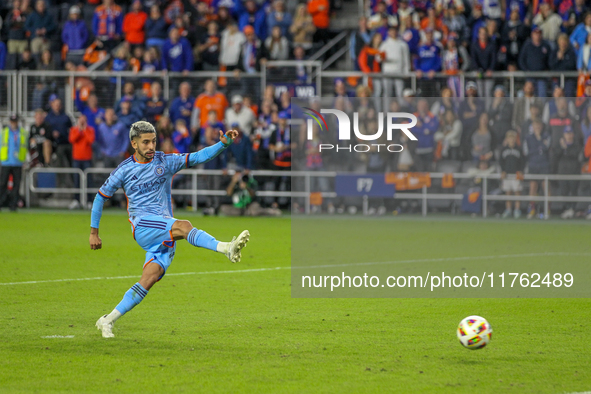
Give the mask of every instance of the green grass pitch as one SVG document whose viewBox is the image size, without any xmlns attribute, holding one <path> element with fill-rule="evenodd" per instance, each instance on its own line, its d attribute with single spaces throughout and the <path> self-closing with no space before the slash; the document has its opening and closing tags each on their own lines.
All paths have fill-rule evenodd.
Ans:
<svg viewBox="0 0 591 394">
<path fill-rule="evenodd" d="M 100 315 L 110 312 L 140 275 L 144 253 L 133 240 L 124 211 L 106 211 L 101 223 L 102 251 L 88 250 L 89 213 L 26 211 L 16 214 L 0 212 L 0 348 L 0 393 L 80 393 L 131 392 L 135 393 L 286 392 L 332 393 L 389 392 L 565 393 L 591 390 L 591 301 L 583 299 L 291 299 L 290 274 L 290 218 L 213 218 L 177 213 L 223 241 L 247 228 L 252 235 L 240 264 L 230 264 L 225 257 L 180 242 L 169 274 L 151 290 L 145 301 L 117 322 L 114 339 L 103 339 L 93 325 Z M 444 226 L 449 233 L 477 231 L 482 238 L 499 239 L 511 231 L 536 231 L 544 235 L 543 243 L 522 245 L 519 251 L 562 250 L 566 244 L 570 252 L 589 253 L 589 226 L 581 222 L 557 223 L 427 219 L 391 219 L 391 227 L 405 226 L 409 231 L 426 235 L 430 248 L 402 248 L 395 259 L 462 256 L 461 239 L 455 243 L 437 236 L 435 230 Z M 460 347 L 454 331 L 462 317 L 477 313 L 487 318 L 495 330 L 489 347 L 475 352 Z M 481 242 L 480 254 L 502 254 L 498 244 Z M 99 278 L 106 278 L 63 282 L 58 279 Z M 5 285 L 28 280 L 39 283 Z"/>
</svg>

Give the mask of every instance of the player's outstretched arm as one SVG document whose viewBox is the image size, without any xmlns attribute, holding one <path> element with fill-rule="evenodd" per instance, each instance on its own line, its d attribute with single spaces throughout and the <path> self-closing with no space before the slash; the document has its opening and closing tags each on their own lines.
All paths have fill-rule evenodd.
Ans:
<svg viewBox="0 0 591 394">
<path fill-rule="evenodd" d="M 234 139 L 238 137 L 238 132 L 234 130 L 230 130 L 224 134 L 220 129 L 220 142 L 206 148 L 200 150 L 196 152 L 189 154 L 188 161 L 188 167 L 192 167 L 198 164 L 207 162 L 211 160 L 217 156 L 225 149 L 232 144 Z"/>
<path fill-rule="evenodd" d="M 102 213 L 104 202 L 107 200 L 99 194 L 97 194 L 94 200 L 91 215 L 91 228 L 89 240 L 91 250 L 97 250 L 102 248 L 102 241 L 99 235 L 99 230 L 98 230 Z"/>
<path fill-rule="evenodd" d="M 102 241 L 99 236 L 98 231 L 103 209 L 104 203 L 112 197 L 118 189 L 123 187 L 124 183 L 124 167 L 122 163 L 111 173 L 109 177 L 101 187 L 96 196 L 93 203 L 91 215 L 91 229 L 89 241 L 92 250 L 97 250 L 102 248 Z"/>
</svg>

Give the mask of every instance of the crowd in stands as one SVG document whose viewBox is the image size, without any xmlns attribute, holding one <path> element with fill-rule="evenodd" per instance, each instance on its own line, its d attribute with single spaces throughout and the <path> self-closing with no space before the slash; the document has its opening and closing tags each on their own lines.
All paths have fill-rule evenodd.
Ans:
<svg viewBox="0 0 591 394">
<path fill-rule="evenodd" d="M 581 95 L 591 67 L 591 13 L 590 2 L 586 0 L 502 0 L 498 1 L 478 0 L 369 0 L 367 16 L 360 19 L 358 30 L 352 33 L 350 43 L 350 55 L 356 70 L 367 72 L 401 73 L 416 72 L 422 93 L 427 96 L 437 95 L 440 80 L 433 84 L 434 73 L 442 72 L 450 76 L 444 84 L 449 86 L 456 97 L 464 94 L 459 88 L 457 75 L 463 71 L 478 71 L 485 80 L 478 84 L 478 93 L 482 96 L 491 96 L 494 83 L 490 78 L 495 71 L 523 71 L 530 72 L 551 71 L 560 72 L 567 71 L 580 72 L 581 78 L 567 81 L 564 87 L 567 97 Z M 538 97 L 551 96 L 552 85 L 547 78 L 539 78 L 534 81 Z M 389 96 L 395 93 L 386 87 L 378 86 L 379 94 Z M 400 95 L 401 87 L 396 85 L 396 92 Z"/>
<path fill-rule="evenodd" d="M 352 140 L 336 140 L 336 135 L 324 131 L 325 127 L 314 127 L 313 141 L 305 141 L 301 133 L 294 137 L 302 148 L 293 154 L 294 165 L 301 164 L 299 169 L 337 171 L 350 171 L 361 173 L 418 172 L 435 172 L 446 173 L 471 172 L 476 176 L 500 172 L 503 178 L 498 190 L 508 195 L 543 195 L 543 181 L 522 181 L 524 174 L 547 175 L 572 175 L 591 174 L 591 81 L 587 81 L 585 89 L 586 97 L 572 98 L 565 97 L 564 89 L 556 85 L 551 98 L 542 98 L 535 95 L 535 80 L 527 80 L 514 100 L 509 99 L 502 85 L 494 86 L 492 98 L 478 97 L 476 82 L 467 82 L 464 98 L 453 97 L 451 88 L 443 87 L 439 98 L 419 97 L 409 88 L 404 89 L 401 98 L 391 98 L 386 110 L 390 113 L 413 113 L 418 123 L 410 129 L 417 140 L 413 141 L 401 132 L 392 134 L 393 140 L 388 140 L 385 130 L 377 141 L 368 141 L 352 133 Z M 379 130 L 378 106 L 383 102 L 371 96 L 371 89 L 366 86 L 358 86 L 355 99 L 339 92 L 345 84 L 342 80 L 336 82 L 334 99 L 322 101 L 322 108 L 335 108 L 347 113 L 350 119 L 357 119 L 356 129 L 362 134 L 373 135 Z M 587 181 L 560 179 L 548 185 L 551 194 L 563 196 L 591 196 L 591 183 Z M 588 204 L 566 203 L 563 209 L 564 217 L 587 215 Z M 505 215 L 521 216 L 520 204 L 507 202 Z M 326 115 L 327 130 L 339 130 L 336 116 Z M 385 150 L 389 143 L 404 147 L 401 152 L 394 154 Z M 333 145 L 341 148 L 326 149 L 318 155 L 319 144 Z M 528 215 L 534 218 L 537 203 L 528 204 Z M 395 119 L 392 124 L 409 123 L 407 118 Z M 320 111 L 320 103 L 312 100 L 309 105 Z M 352 152 L 351 145 L 362 144 L 358 151 Z M 382 119 L 382 131 L 386 129 L 387 120 Z M 324 192 L 329 190 L 327 185 L 319 185 Z M 493 184 L 489 182 L 489 192 L 493 190 Z"/>
<path fill-rule="evenodd" d="M 50 51 L 55 66 L 60 70 L 69 61 L 82 68 L 90 66 L 112 55 L 114 59 L 108 62 L 107 68 L 114 71 L 128 70 L 146 72 L 165 71 L 186 72 L 201 70 L 239 70 L 247 72 L 258 69 L 261 63 L 270 60 L 285 60 L 295 57 L 294 52 L 298 48 L 307 53 L 327 40 L 330 15 L 329 0 L 311 0 L 307 3 L 273 1 L 241 0 L 87 0 L 83 1 L 61 0 L 5 0 L 0 5 L 0 70 L 39 69 L 39 60 L 43 51 Z"/>
</svg>

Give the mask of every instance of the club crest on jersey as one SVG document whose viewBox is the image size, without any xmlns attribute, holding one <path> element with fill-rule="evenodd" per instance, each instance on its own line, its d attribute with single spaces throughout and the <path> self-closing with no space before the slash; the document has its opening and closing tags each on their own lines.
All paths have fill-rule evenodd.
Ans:
<svg viewBox="0 0 591 394">
<path fill-rule="evenodd" d="M 158 166 L 155 166 L 155 174 L 158 176 L 162 176 L 164 173 L 164 167 L 160 165 L 156 165 Z"/>
</svg>

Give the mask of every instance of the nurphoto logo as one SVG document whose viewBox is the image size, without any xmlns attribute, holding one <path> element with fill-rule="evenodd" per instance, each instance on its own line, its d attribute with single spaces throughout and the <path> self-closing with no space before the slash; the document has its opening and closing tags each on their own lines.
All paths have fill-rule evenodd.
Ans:
<svg viewBox="0 0 591 394">
<path fill-rule="evenodd" d="M 353 128 L 348 114 L 342 111 L 334 109 L 320 109 L 320 112 L 308 107 L 302 107 L 309 112 L 304 112 L 305 115 L 310 116 L 307 120 L 307 140 L 314 140 L 313 132 L 314 120 L 321 130 L 330 131 L 325 118 L 322 114 L 330 114 L 336 116 L 338 128 L 338 141 L 351 141 L 351 128 L 356 138 L 363 141 L 376 141 L 381 138 L 384 132 L 384 118 L 386 118 L 386 136 L 388 142 L 393 140 L 394 131 L 401 131 L 409 140 L 416 141 L 418 140 L 409 130 L 417 124 L 417 119 L 414 114 L 401 112 L 379 112 L 377 118 L 377 131 L 373 134 L 362 134 L 359 129 L 359 116 L 358 112 L 353 112 Z M 368 152 L 374 147 L 379 151 L 384 148 L 387 152 L 397 153 L 403 151 L 403 145 L 394 143 L 390 144 L 383 143 L 336 145 L 323 143 L 318 146 L 319 152 L 330 150 L 337 152 L 341 151 L 354 152 Z"/>
</svg>

